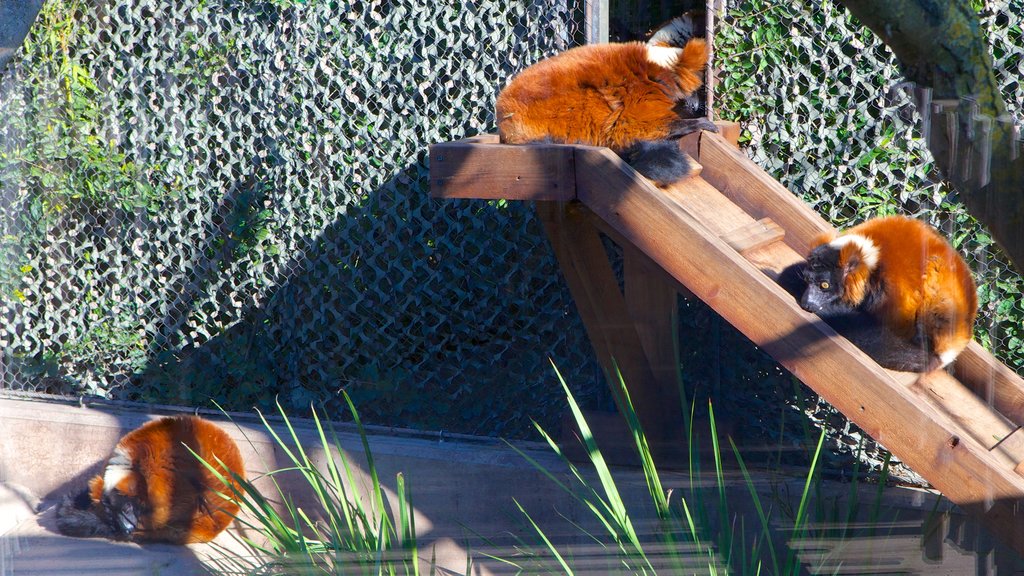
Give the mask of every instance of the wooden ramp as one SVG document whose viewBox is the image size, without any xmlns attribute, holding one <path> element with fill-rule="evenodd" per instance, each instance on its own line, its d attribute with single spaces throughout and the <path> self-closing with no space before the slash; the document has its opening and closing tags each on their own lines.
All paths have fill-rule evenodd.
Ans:
<svg viewBox="0 0 1024 576">
<path fill-rule="evenodd" d="M 616 360 L 646 430 L 669 430 L 679 414 L 673 343 L 677 292 L 695 295 L 959 506 L 983 519 L 995 535 L 1024 554 L 1024 487 L 1024 381 L 973 342 L 948 373 L 939 371 L 924 375 L 885 370 L 815 316 L 806 312 L 775 280 L 782 269 L 801 260 L 814 236 L 832 229 L 821 217 L 748 159 L 727 139 L 736 127 L 723 122 L 721 134 L 701 133 L 684 142 L 699 163 L 700 173 L 666 190 L 652 185 L 606 148 L 557 145 L 501 145 L 493 135 L 431 146 L 431 195 L 441 198 L 496 198 L 534 201 L 598 357 L 607 370 Z M 605 233 L 624 249 L 624 291 L 620 289 L 598 234 Z"/>
</svg>

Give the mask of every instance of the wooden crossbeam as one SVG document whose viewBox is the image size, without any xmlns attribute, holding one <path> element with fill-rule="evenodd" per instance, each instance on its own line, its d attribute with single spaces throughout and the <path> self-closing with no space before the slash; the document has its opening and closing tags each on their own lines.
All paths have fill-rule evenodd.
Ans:
<svg viewBox="0 0 1024 576">
<path fill-rule="evenodd" d="M 735 250 L 742 254 L 760 249 L 782 240 L 786 232 L 777 224 L 769 218 L 763 218 L 753 223 L 741 226 L 722 236 L 723 240 Z"/>
<path fill-rule="evenodd" d="M 569 201 L 575 197 L 575 172 L 573 168 L 573 147 L 554 144 L 537 144 L 522 146 L 498 144 L 496 135 L 484 135 L 464 140 L 431 145 L 429 149 L 431 196 L 441 198 L 509 199 L 543 201 Z"/>
</svg>

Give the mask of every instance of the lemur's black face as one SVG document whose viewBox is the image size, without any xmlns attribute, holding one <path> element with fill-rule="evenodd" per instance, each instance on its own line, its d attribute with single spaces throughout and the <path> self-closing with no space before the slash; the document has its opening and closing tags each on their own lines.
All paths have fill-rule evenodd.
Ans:
<svg viewBox="0 0 1024 576">
<path fill-rule="evenodd" d="M 103 511 L 102 515 L 107 523 L 111 526 L 117 538 L 126 540 L 130 538 L 138 526 L 138 507 L 135 499 L 124 495 L 115 490 L 104 495 L 100 506 Z"/>
<path fill-rule="evenodd" d="M 800 304 L 803 309 L 823 317 L 846 315 L 856 311 L 850 305 L 842 300 L 843 292 L 843 270 L 839 263 L 840 251 L 826 244 L 814 249 L 808 257 L 807 262 L 802 272 L 803 279 L 806 283 L 806 288 L 801 298 Z"/>
</svg>

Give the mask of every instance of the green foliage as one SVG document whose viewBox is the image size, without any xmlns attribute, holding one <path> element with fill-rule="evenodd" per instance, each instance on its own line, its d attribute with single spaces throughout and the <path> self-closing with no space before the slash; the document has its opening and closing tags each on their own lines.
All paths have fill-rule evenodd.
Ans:
<svg viewBox="0 0 1024 576">
<path fill-rule="evenodd" d="M 74 208 L 90 210 L 119 209 L 131 212 L 137 209 L 156 211 L 172 192 L 150 184 L 160 173 L 160 167 L 138 165 L 133 155 L 122 149 L 115 135 L 109 132 L 106 106 L 111 95 L 99 86 L 95 74 L 79 56 L 81 44 L 92 40 L 90 31 L 81 28 L 81 12 L 90 8 L 80 0 L 57 0 L 45 3 L 22 49 L 41 63 L 27 69 L 27 76 L 20 79 L 27 92 L 21 109 L 4 114 L 8 132 L 15 135 L 19 144 L 0 153 L 0 174 L 17 179 L 7 183 L 17 183 L 29 198 L 28 204 L 34 218 L 43 222 L 53 221 L 58 215 Z"/>
<path fill-rule="evenodd" d="M 200 404 L 216 398 L 232 409 L 269 408 L 276 397 L 296 415 L 312 402 L 343 418 L 342 387 L 358 400 L 366 418 L 380 424 L 521 437 L 530 433 L 530 416 L 549 425 L 558 422 L 557 393 L 548 387 L 545 358 L 552 353 L 584 372 L 598 370 L 534 213 L 525 204 L 442 203 L 429 199 L 427 144 L 492 130 L 493 88 L 519 68 L 568 45 L 575 16 L 567 5 L 526 1 L 471 3 L 335 3 L 295 0 L 206 0 L 94 3 L 77 0 L 50 1 L 0 82 L 0 339 L 21 369 L 0 385 L 41 390 L 62 378 L 76 388 L 130 400 Z M 580 399 L 601 393 L 597 382 Z M 494 378 L 510 383 L 495 394 Z"/>
</svg>

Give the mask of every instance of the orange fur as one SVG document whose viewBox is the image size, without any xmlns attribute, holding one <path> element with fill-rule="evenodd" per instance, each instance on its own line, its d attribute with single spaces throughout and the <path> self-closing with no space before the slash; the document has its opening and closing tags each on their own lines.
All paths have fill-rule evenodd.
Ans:
<svg viewBox="0 0 1024 576">
<path fill-rule="evenodd" d="M 496 110 L 499 134 L 503 142 L 515 144 L 546 140 L 608 147 L 618 152 L 638 141 L 667 139 L 672 136 L 673 123 L 681 119 L 676 105 L 700 87 L 708 49 L 703 39 L 690 39 L 671 69 L 649 61 L 647 45 L 641 43 L 599 44 L 578 47 L 535 64 L 518 75 L 498 96 Z"/>
<path fill-rule="evenodd" d="M 844 278 L 845 286 L 843 298 L 849 305 L 855 306 L 864 301 L 867 296 L 870 287 L 869 283 L 873 270 L 869 269 L 862 261 L 859 265 L 848 269 Z M 859 249 L 853 245 L 847 245 L 840 252 L 840 263 L 847 263 L 859 255 Z"/>
<path fill-rule="evenodd" d="M 875 304 L 869 311 L 892 327 L 894 332 L 908 339 L 923 336 L 930 344 L 936 356 L 952 353 L 954 357 L 971 341 L 977 309 L 976 287 L 968 266 L 951 245 L 934 229 L 925 223 L 905 217 L 875 218 L 845 231 L 842 235 L 855 234 L 869 238 L 879 250 L 878 265 L 870 271 L 862 261 L 846 275 L 844 289 L 850 304 L 857 305 L 865 301 L 871 291 L 880 290 L 883 297 L 869 300 Z M 840 252 L 840 267 L 848 268 L 852 259 L 860 256 L 858 246 L 848 243 Z"/>
<path fill-rule="evenodd" d="M 185 445 L 229 478 L 232 472 L 244 478 L 244 466 L 237 445 L 224 431 L 214 424 L 198 417 L 178 416 L 151 421 L 123 437 L 118 445 L 118 450 L 126 455 L 131 463 L 131 471 L 112 488 L 125 497 L 137 499 L 142 505 L 138 528 L 132 535 L 133 540 L 178 543 L 208 542 L 230 524 L 240 508 L 234 501 L 223 499 L 218 493 L 230 494 L 230 490 L 185 448 Z M 89 482 L 89 491 L 94 507 L 103 507 L 104 478 L 101 473 Z"/>
</svg>

